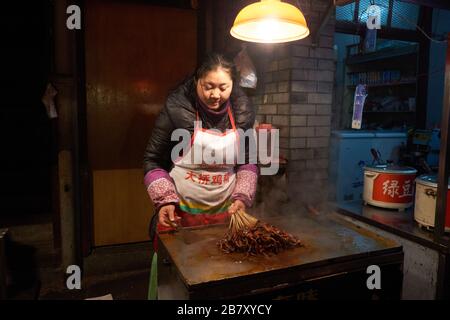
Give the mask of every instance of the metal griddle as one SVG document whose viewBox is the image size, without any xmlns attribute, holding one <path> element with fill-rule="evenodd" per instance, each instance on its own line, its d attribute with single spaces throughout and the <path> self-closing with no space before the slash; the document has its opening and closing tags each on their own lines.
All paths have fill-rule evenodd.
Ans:
<svg viewBox="0 0 450 320">
<path fill-rule="evenodd" d="M 403 258 L 401 246 L 393 241 L 381 237 L 368 231 L 356 227 L 333 213 L 322 217 L 314 217 L 310 215 L 294 215 L 263 220 L 302 239 L 305 246 L 285 251 L 271 257 L 259 256 L 247 256 L 238 253 L 226 254 L 220 252 L 216 244 L 226 233 L 228 225 L 218 225 L 184 229 L 186 233 L 192 233 L 190 237 L 198 240 L 186 243 L 186 234 L 174 233 L 159 234 L 159 297 L 163 299 L 181 298 L 185 299 L 202 298 L 227 298 L 253 296 L 278 289 L 283 289 L 295 286 L 310 280 L 353 272 L 365 271 L 369 264 L 387 265 L 394 263 L 401 269 Z"/>
</svg>

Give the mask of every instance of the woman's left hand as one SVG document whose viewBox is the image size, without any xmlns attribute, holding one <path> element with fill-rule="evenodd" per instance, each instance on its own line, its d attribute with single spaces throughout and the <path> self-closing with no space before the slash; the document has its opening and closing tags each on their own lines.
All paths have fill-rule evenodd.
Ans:
<svg viewBox="0 0 450 320">
<path fill-rule="evenodd" d="M 239 210 L 241 210 L 245 211 L 246 209 L 246 207 L 244 203 L 240 200 L 235 200 L 229 208 L 228 211 L 230 214 L 234 214 L 235 213 Z"/>
</svg>

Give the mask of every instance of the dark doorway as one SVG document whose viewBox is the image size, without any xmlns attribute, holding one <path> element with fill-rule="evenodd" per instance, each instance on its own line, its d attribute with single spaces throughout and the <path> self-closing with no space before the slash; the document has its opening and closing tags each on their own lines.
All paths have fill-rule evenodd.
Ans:
<svg viewBox="0 0 450 320">
<path fill-rule="evenodd" d="M 0 226 L 8 226 L 38 223 L 51 221 L 51 177 L 52 167 L 56 162 L 55 141 L 52 132 L 52 121 L 47 115 L 46 110 L 41 101 L 46 86 L 50 65 L 49 1 L 40 0 L 27 3 L 19 2 L 9 2 L 3 6 L 1 19 L 3 63 L 2 70 L 3 77 L 0 110 L 0 143 L 1 147 L 0 172 L 1 183 L 0 192 Z"/>
</svg>

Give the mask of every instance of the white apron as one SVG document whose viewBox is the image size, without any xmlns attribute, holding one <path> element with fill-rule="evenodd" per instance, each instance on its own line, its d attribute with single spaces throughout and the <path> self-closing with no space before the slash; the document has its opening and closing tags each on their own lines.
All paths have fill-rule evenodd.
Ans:
<svg viewBox="0 0 450 320">
<path fill-rule="evenodd" d="M 236 181 L 236 176 L 234 168 L 237 160 L 238 140 L 238 134 L 235 125 L 230 105 L 228 103 L 227 110 L 232 126 L 232 129 L 220 134 L 217 130 L 209 130 L 200 127 L 199 116 L 197 111 L 197 121 L 195 127 L 190 149 L 183 157 L 174 162 L 174 166 L 169 174 L 173 178 L 180 201 L 179 206 L 182 211 L 191 214 L 219 214 L 227 212 L 228 208 L 231 204 L 230 197 L 234 189 Z M 194 163 L 195 156 L 202 160 Z M 203 156 L 200 158 L 199 152 Z M 213 156 L 208 158 L 207 155 Z"/>
</svg>

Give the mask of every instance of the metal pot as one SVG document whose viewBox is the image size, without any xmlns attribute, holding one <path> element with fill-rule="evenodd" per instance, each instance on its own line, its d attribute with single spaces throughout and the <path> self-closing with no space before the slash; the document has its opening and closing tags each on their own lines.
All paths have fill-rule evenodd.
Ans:
<svg viewBox="0 0 450 320">
<path fill-rule="evenodd" d="M 421 226 L 428 227 L 435 227 L 436 198 L 437 199 L 437 175 L 422 175 L 416 179 L 416 192 L 415 199 L 414 218 Z M 450 233 L 450 180 L 449 180 L 447 196 L 446 218 L 445 223 L 445 230 Z"/>
<path fill-rule="evenodd" d="M 411 167 L 405 167 L 390 165 L 373 165 L 364 167 L 364 186 L 363 199 L 366 204 L 370 204 L 378 207 L 394 209 L 404 209 L 409 207 L 413 204 L 414 184 L 414 180 L 418 171 Z"/>
</svg>

